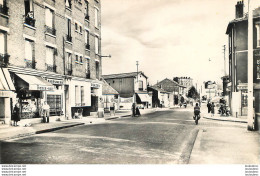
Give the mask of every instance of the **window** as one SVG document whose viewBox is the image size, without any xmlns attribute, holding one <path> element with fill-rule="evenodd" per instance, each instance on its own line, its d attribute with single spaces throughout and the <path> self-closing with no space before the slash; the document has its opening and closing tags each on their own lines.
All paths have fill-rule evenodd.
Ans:
<svg viewBox="0 0 260 176">
<path fill-rule="evenodd" d="M 89 2 L 86 0 L 85 1 L 85 20 L 89 20 Z"/>
<path fill-rule="evenodd" d="M 260 79 L 260 59 L 258 59 L 257 62 L 257 79 Z"/>
<path fill-rule="evenodd" d="M 24 0 L 25 10 L 25 16 L 24 14 L 25 18 L 25 24 L 35 27 L 35 22 L 33 8 L 33 4 L 32 0 Z"/>
<path fill-rule="evenodd" d="M 56 67 L 54 63 L 55 60 L 54 59 L 55 49 L 51 47 L 48 47 L 47 45 L 46 50 L 46 67 L 47 71 L 51 71 L 54 72 L 56 71 Z"/>
<path fill-rule="evenodd" d="M 25 40 L 25 59 L 29 61 L 32 61 L 33 57 L 33 51 L 32 42 L 28 40 Z"/>
<path fill-rule="evenodd" d="M 0 0 L 0 13 L 2 13 L 6 15 L 8 15 L 8 7 L 6 5 L 6 0 Z"/>
<path fill-rule="evenodd" d="M 76 62 L 78 62 L 78 55 L 76 55 Z"/>
<path fill-rule="evenodd" d="M 95 8 L 95 27 L 98 28 L 98 10 L 99 9 Z"/>
<path fill-rule="evenodd" d="M 79 96 L 80 93 L 79 86 L 75 86 L 75 105 L 78 106 L 79 106 L 80 102 L 80 98 L 79 100 L 80 94 Z"/>
<path fill-rule="evenodd" d="M 75 31 L 79 30 L 78 29 L 78 25 L 79 24 L 75 23 Z"/>
<path fill-rule="evenodd" d="M 98 54 L 99 54 L 99 39 L 96 35 L 95 40 L 95 53 Z"/>
<path fill-rule="evenodd" d="M 89 66 L 90 62 L 89 59 L 86 58 L 86 78 L 90 78 L 90 64 Z"/>
<path fill-rule="evenodd" d="M 5 34 L 6 33 L 0 32 L 0 54 L 3 55 L 6 53 L 5 46 L 6 48 L 6 43 Z"/>
<path fill-rule="evenodd" d="M 79 62 L 82 63 L 83 63 L 82 56 L 80 56 L 80 58 Z"/>
<path fill-rule="evenodd" d="M 69 75 L 73 74 L 72 73 L 72 54 L 67 52 L 66 53 L 66 62 L 67 68 L 66 66 Z"/>
<path fill-rule="evenodd" d="M 71 0 L 65 0 L 65 7 L 71 9 L 71 4 L 72 6 L 71 1 Z"/>
<path fill-rule="evenodd" d="M 45 18 L 46 28 L 46 32 L 52 34 L 52 35 L 56 35 L 56 32 L 54 28 L 55 28 L 54 25 L 54 11 L 49 8 L 46 7 L 45 12 Z"/>
<path fill-rule="evenodd" d="M 72 42 L 71 31 L 71 19 L 67 18 L 67 34 L 66 41 Z"/>
<path fill-rule="evenodd" d="M 257 30 L 256 31 L 257 35 L 256 33 L 257 38 L 256 36 L 257 40 L 257 47 L 260 47 L 260 23 L 258 23 L 255 25 Z"/>
<path fill-rule="evenodd" d="M 81 86 L 81 106 L 84 106 L 85 105 L 84 100 L 84 88 L 85 87 Z"/>
<path fill-rule="evenodd" d="M 139 80 L 139 90 L 143 90 L 143 81 Z"/>
<path fill-rule="evenodd" d="M 82 26 L 80 26 L 79 29 L 80 29 L 80 33 L 82 33 Z"/>
<path fill-rule="evenodd" d="M 96 62 L 96 78 L 99 79 L 99 62 Z"/>
<path fill-rule="evenodd" d="M 89 50 L 90 49 L 89 40 L 89 31 L 87 30 L 85 30 L 85 45 L 87 46 L 84 48 Z"/>
</svg>

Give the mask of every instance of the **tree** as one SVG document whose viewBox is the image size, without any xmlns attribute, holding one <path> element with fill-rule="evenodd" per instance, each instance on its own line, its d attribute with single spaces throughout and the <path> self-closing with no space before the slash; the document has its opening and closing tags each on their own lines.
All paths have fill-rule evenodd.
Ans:
<svg viewBox="0 0 260 176">
<path fill-rule="evenodd" d="M 188 91 L 188 97 L 191 98 L 195 99 L 199 98 L 199 94 L 194 86 L 192 86 Z"/>
</svg>

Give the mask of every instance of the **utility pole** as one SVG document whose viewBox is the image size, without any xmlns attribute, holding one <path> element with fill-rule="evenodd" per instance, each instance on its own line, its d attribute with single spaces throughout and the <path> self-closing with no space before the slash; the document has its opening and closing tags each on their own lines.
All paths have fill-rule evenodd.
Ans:
<svg viewBox="0 0 260 176">
<path fill-rule="evenodd" d="M 138 82 L 138 69 L 139 63 L 140 62 L 136 61 L 137 69 L 137 84 Z"/>
<path fill-rule="evenodd" d="M 254 97 L 253 96 L 253 16 L 252 5 L 251 0 L 248 0 L 248 130 L 254 130 L 254 117 L 253 101 Z"/>
<path fill-rule="evenodd" d="M 226 45 L 223 45 L 223 49 L 224 57 L 224 76 L 226 76 L 226 58 L 225 57 Z"/>
</svg>

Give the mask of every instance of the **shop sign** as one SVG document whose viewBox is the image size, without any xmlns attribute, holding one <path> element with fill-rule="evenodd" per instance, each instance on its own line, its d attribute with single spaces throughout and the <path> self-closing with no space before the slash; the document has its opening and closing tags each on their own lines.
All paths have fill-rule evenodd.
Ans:
<svg viewBox="0 0 260 176">
<path fill-rule="evenodd" d="M 47 86 L 37 85 L 37 90 L 42 91 L 52 91 L 53 89 L 53 87 L 51 86 Z M 32 88 L 31 90 L 33 90 Z"/>
<path fill-rule="evenodd" d="M 100 85 L 95 83 L 91 83 L 91 87 L 94 88 L 98 88 L 96 89 L 100 88 Z"/>
<path fill-rule="evenodd" d="M 11 97 L 12 95 L 11 96 L 11 91 L 0 91 L 0 97 Z"/>
<path fill-rule="evenodd" d="M 47 79 L 48 82 L 52 84 L 61 85 L 63 85 L 63 80 L 49 79 Z"/>
<path fill-rule="evenodd" d="M 240 90 L 244 90 L 249 88 L 246 86 L 239 86 L 238 84 L 237 89 Z"/>
</svg>

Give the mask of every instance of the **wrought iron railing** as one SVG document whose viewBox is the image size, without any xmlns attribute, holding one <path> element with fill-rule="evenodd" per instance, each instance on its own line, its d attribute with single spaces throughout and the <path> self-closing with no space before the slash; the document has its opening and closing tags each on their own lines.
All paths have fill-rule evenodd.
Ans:
<svg viewBox="0 0 260 176">
<path fill-rule="evenodd" d="M 25 63 L 25 67 L 27 68 L 31 68 L 35 69 L 36 67 L 36 63 L 34 59 L 34 57 L 32 60 L 24 59 Z"/>
<path fill-rule="evenodd" d="M 45 64 L 46 66 L 46 71 L 56 72 L 56 65 Z"/>
<path fill-rule="evenodd" d="M 7 67 L 9 63 L 9 59 L 10 55 L 6 54 L 0 54 L 0 66 L 3 67 Z"/>
<path fill-rule="evenodd" d="M 52 28 L 48 26 L 45 26 L 45 30 L 47 34 L 48 33 L 52 35 L 56 36 L 56 29 Z"/>
<path fill-rule="evenodd" d="M 33 27 L 35 27 L 35 21 L 37 21 L 33 18 L 27 16 L 26 18 L 25 16 L 25 24 L 29 25 Z"/>
<path fill-rule="evenodd" d="M 8 10 L 9 8 L 5 5 L 0 5 L 0 13 L 5 14 L 3 15 L 8 15 Z"/>
<path fill-rule="evenodd" d="M 72 36 L 70 35 L 66 35 L 66 41 L 71 42 L 72 42 Z"/>
</svg>

